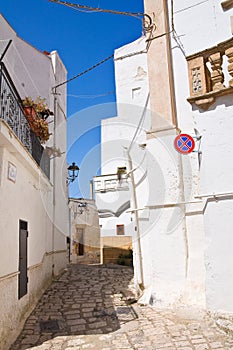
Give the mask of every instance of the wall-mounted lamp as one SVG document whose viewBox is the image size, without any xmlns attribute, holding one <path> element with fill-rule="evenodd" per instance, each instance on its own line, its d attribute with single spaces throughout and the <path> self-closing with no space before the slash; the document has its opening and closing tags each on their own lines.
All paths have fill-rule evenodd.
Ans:
<svg viewBox="0 0 233 350">
<path fill-rule="evenodd" d="M 87 206 L 87 203 L 85 202 L 81 203 L 79 203 L 78 206 L 80 208 L 79 211 L 81 215 L 83 212 L 84 207 L 86 210 Z"/>
<path fill-rule="evenodd" d="M 75 179 L 76 178 L 77 178 L 79 170 L 80 170 L 78 166 L 77 166 L 74 161 L 67 169 L 68 169 L 68 178 L 67 176 L 68 185 L 71 181 L 72 183 Z"/>
</svg>

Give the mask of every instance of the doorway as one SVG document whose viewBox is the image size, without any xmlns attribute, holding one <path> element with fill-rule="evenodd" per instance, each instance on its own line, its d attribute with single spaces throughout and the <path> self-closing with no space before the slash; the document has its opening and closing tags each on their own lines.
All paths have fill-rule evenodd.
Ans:
<svg viewBox="0 0 233 350">
<path fill-rule="evenodd" d="M 22 298 L 25 294 L 27 294 L 28 285 L 27 264 L 27 255 L 28 241 L 27 243 L 28 235 L 28 223 L 25 221 L 20 220 L 19 223 L 19 265 L 18 286 L 18 299 Z"/>
<path fill-rule="evenodd" d="M 78 244 L 78 255 L 80 256 L 84 255 L 84 229 L 82 228 L 77 228 L 77 232 Z"/>
</svg>

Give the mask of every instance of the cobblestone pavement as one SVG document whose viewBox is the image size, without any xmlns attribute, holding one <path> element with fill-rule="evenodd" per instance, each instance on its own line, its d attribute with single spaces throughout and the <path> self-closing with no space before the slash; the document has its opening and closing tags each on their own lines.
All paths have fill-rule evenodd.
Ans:
<svg viewBox="0 0 233 350">
<path fill-rule="evenodd" d="M 177 312 L 170 310 L 161 310 L 150 307 L 143 307 L 136 304 L 130 305 L 129 300 L 126 296 L 128 287 L 132 285 L 133 272 L 132 268 L 94 265 L 90 266 L 78 265 L 73 265 L 57 280 L 53 282 L 51 286 L 42 297 L 37 306 L 27 320 L 22 332 L 10 350 L 80 350 L 84 349 L 105 350 L 131 349 L 144 350 L 205 350 L 209 349 L 220 350 L 233 350 L 233 338 L 221 332 L 207 316 L 202 318 L 182 316 Z"/>
</svg>

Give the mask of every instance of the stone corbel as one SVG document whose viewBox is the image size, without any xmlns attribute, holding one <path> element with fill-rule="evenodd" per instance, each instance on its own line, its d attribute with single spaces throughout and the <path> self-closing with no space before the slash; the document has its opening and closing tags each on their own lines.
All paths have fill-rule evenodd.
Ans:
<svg viewBox="0 0 233 350">
<path fill-rule="evenodd" d="M 222 8 L 225 10 L 229 10 L 227 9 L 233 8 L 233 0 L 225 0 L 221 2 Z"/>
<path fill-rule="evenodd" d="M 195 104 L 199 107 L 204 110 L 208 110 L 211 105 L 215 102 L 215 98 L 214 97 L 210 97 L 208 98 L 203 98 L 195 101 Z"/>
<path fill-rule="evenodd" d="M 192 96 L 187 99 L 187 100 L 190 104 L 194 104 L 204 110 L 208 110 L 210 106 L 214 103 L 217 97 L 233 94 L 233 87 L 229 86 L 231 87 L 221 89 L 221 90 L 212 91 L 202 95 L 198 96 Z"/>
</svg>

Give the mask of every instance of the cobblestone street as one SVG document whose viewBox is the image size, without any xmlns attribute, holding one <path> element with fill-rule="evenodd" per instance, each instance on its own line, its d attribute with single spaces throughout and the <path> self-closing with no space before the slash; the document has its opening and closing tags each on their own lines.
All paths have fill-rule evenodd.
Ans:
<svg viewBox="0 0 233 350">
<path fill-rule="evenodd" d="M 37 306 L 27 320 L 22 332 L 10 350 L 77 350 L 86 349 L 103 350 L 124 349 L 153 350 L 204 350 L 211 349 L 216 350 L 233 349 L 233 339 L 219 330 L 209 318 L 199 319 L 185 316 L 171 310 L 160 310 L 149 307 L 143 307 L 136 304 L 131 305 L 127 297 L 131 293 L 133 273 L 132 269 L 127 267 L 71 265 L 59 279 L 54 281 L 51 286 L 42 297 Z"/>
</svg>

